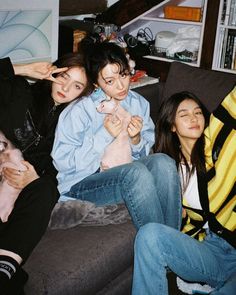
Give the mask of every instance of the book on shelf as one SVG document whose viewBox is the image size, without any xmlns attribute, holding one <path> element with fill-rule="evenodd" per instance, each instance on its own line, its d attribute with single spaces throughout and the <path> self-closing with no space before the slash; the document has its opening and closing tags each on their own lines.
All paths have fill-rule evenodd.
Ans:
<svg viewBox="0 0 236 295">
<path fill-rule="evenodd" d="M 224 27 L 220 27 L 219 29 L 218 38 L 218 42 L 216 46 L 217 46 L 216 55 L 216 66 L 219 67 L 220 67 L 222 55 L 222 47 L 223 41 L 225 34 L 225 29 Z"/>
<path fill-rule="evenodd" d="M 232 58 L 231 69 L 236 70 L 236 35 L 234 39 L 233 51 Z"/>
<path fill-rule="evenodd" d="M 220 24 L 223 25 L 224 25 L 225 18 L 226 12 L 227 0 L 223 0 L 222 9 L 221 15 L 221 19 Z"/>
<path fill-rule="evenodd" d="M 231 68 L 233 57 L 234 41 L 236 37 L 236 30 L 233 30 L 229 29 L 228 31 L 227 42 L 225 55 L 224 62 L 224 68 L 227 69 L 231 69 Z"/>
<path fill-rule="evenodd" d="M 233 0 L 225 0 L 223 5 L 223 9 L 224 9 L 224 5 L 226 6 L 225 8 L 225 12 L 224 17 L 223 24 L 227 26 L 229 24 L 229 20 L 231 5 L 231 1 L 235 1 Z"/>
<path fill-rule="evenodd" d="M 230 6 L 229 15 L 228 25 L 231 26 L 235 26 L 236 24 L 236 0 L 231 0 Z"/>
<path fill-rule="evenodd" d="M 221 55 L 219 67 L 222 68 L 224 68 L 225 58 L 226 49 L 227 45 L 228 29 L 229 28 L 225 28 L 224 31 L 224 35 L 222 40 L 222 44 L 220 44 Z"/>
<path fill-rule="evenodd" d="M 217 63 L 217 66 L 223 69 L 234 69 L 235 60 L 236 42 L 236 30 L 227 28 L 222 28 L 221 32 L 219 36 L 219 55 Z"/>
</svg>

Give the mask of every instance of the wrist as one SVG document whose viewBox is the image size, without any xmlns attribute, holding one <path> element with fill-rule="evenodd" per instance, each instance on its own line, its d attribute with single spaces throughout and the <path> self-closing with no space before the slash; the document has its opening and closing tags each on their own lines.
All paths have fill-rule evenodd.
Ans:
<svg viewBox="0 0 236 295">
<path fill-rule="evenodd" d="M 28 75 L 28 68 L 27 64 L 14 64 L 13 67 L 15 75 L 19 75 L 26 76 Z"/>
<path fill-rule="evenodd" d="M 133 137 L 131 137 L 131 142 L 134 146 L 135 145 L 139 144 L 140 140 L 140 134 L 137 135 Z"/>
</svg>

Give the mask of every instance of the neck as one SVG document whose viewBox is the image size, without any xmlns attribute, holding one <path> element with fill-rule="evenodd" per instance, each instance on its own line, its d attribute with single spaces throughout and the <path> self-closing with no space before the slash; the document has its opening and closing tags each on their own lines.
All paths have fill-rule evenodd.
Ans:
<svg viewBox="0 0 236 295">
<path fill-rule="evenodd" d="M 196 142 L 196 140 L 182 141 L 184 140 L 180 141 L 181 145 L 181 150 L 184 156 L 187 161 L 187 162 L 191 162 L 191 156 L 193 148 Z"/>
</svg>

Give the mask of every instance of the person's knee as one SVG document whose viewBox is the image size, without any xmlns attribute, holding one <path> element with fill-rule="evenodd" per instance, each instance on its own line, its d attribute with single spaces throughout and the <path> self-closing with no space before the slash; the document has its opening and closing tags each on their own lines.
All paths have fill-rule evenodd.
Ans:
<svg viewBox="0 0 236 295">
<path fill-rule="evenodd" d="M 156 223 L 148 223 L 141 227 L 138 232 L 135 239 L 135 250 L 140 251 L 148 251 L 148 250 L 156 248 L 157 244 L 156 242 L 157 236 L 159 230 L 160 224 Z"/>
<path fill-rule="evenodd" d="M 161 153 L 157 153 L 152 155 L 152 159 L 153 163 L 157 169 L 162 170 L 169 171 L 176 170 L 176 164 L 174 160 L 172 158 L 165 154 Z"/>
<path fill-rule="evenodd" d="M 173 231 L 173 229 L 163 224 L 157 223 L 148 223 L 141 227 L 138 232 L 135 239 L 135 244 L 137 248 L 145 248 L 146 250 L 153 251 L 150 249 L 156 249 L 157 252 L 158 247 L 160 251 L 168 244 L 167 242 L 169 235 L 171 235 Z"/>
<path fill-rule="evenodd" d="M 124 176 L 124 181 L 131 187 L 142 186 L 142 190 L 144 188 L 143 185 L 144 184 L 146 183 L 145 187 L 149 185 L 148 184 L 150 180 L 151 179 L 149 170 L 147 168 L 143 163 L 136 161 L 134 161 L 126 170 L 126 172 Z"/>
</svg>

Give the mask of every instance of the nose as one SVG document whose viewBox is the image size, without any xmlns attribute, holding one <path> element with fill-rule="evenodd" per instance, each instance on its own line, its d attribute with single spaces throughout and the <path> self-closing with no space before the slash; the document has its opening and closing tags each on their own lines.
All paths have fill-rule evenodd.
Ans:
<svg viewBox="0 0 236 295">
<path fill-rule="evenodd" d="M 122 80 L 118 79 L 117 82 L 117 88 L 121 90 L 124 88 L 124 84 L 123 84 Z"/>
<path fill-rule="evenodd" d="M 197 121 L 197 116 L 194 114 L 192 114 L 191 117 L 191 121 Z"/>
<path fill-rule="evenodd" d="M 70 81 L 65 81 L 62 86 L 62 89 L 64 92 L 68 92 L 70 87 Z"/>
</svg>

